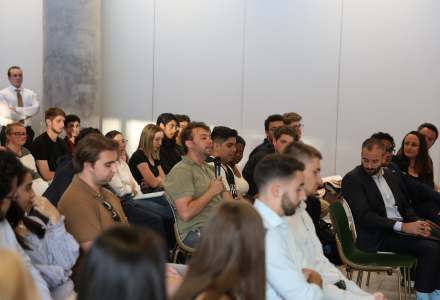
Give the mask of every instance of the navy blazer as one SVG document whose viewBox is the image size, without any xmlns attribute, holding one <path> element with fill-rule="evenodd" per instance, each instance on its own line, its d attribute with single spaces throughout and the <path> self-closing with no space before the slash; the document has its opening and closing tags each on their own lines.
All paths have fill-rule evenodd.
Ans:
<svg viewBox="0 0 440 300">
<path fill-rule="evenodd" d="M 405 197 L 407 202 L 410 203 L 410 194 L 414 195 L 420 198 L 427 200 L 431 200 L 435 201 L 440 204 L 440 193 L 434 189 L 424 184 L 413 179 L 409 176 L 401 171 L 397 164 L 391 162 L 387 168 L 393 172 L 393 174 L 397 177 L 399 184 L 400 189 L 402 193 Z"/>
<path fill-rule="evenodd" d="M 384 200 L 372 176 L 367 174 L 359 165 L 353 170 L 345 175 L 342 181 L 342 195 L 349 205 L 353 215 L 356 227 L 357 237 L 356 245 L 360 250 L 371 253 L 375 253 L 378 251 L 382 237 L 384 231 L 392 231 L 396 221 L 387 218 L 386 210 Z M 413 222 L 424 219 L 418 217 L 409 205 L 401 192 L 397 177 L 392 174 L 392 171 L 384 169 L 384 177 L 394 196 L 398 210 L 403 219 L 403 222 Z"/>
</svg>

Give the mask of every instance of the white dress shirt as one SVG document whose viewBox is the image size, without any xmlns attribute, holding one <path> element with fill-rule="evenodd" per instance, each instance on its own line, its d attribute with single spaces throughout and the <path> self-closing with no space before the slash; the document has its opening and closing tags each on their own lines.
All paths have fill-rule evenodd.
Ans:
<svg viewBox="0 0 440 300">
<path fill-rule="evenodd" d="M 109 183 L 110 187 L 118 194 L 119 198 L 128 193 L 132 194 L 133 192 L 132 188 L 129 183 L 133 182 L 136 183 L 135 189 L 139 195 L 141 192 L 140 187 L 136 181 L 133 177 L 128 165 L 125 161 L 121 160 L 116 162 L 119 172 L 114 174 L 113 178 Z"/>
<path fill-rule="evenodd" d="M 296 246 L 295 240 L 291 231 L 287 226 L 288 221 L 286 217 L 281 217 L 259 200 L 255 200 L 254 207 L 259 213 L 263 220 L 264 226 L 267 230 L 265 238 L 266 256 L 266 300 L 286 300 L 301 299 L 314 300 L 323 299 L 323 292 L 318 285 L 308 283 L 301 270 L 307 267 L 306 259 Z"/>
<path fill-rule="evenodd" d="M 32 125 L 31 118 L 27 118 L 35 115 L 39 112 L 40 104 L 37 96 L 35 92 L 31 90 L 22 87 L 18 88 L 23 100 L 23 107 L 18 107 L 18 100 L 17 96 L 16 87 L 10 85 L 10 86 L 0 91 L 0 125 L 5 126 L 10 123 L 18 122 L 20 120 L 25 120 L 24 126 L 27 127 Z M 10 107 L 16 108 L 16 112 L 12 111 Z"/>
<path fill-rule="evenodd" d="M 336 300 L 340 299 L 349 300 L 374 300 L 374 297 L 370 294 L 360 289 L 354 282 L 350 281 L 325 257 L 321 243 L 316 234 L 313 222 L 309 215 L 305 209 L 307 205 L 306 203 L 302 201 L 299 208 L 293 216 L 287 217 L 288 221 L 288 227 L 293 234 L 298 249 L 304 256 L 306 258 L 307 264 L 306 268 L 311 269 L 319 273 L 323 281 L 324 291 L 324 300 Z M 333 285 L 341 280 L 345 282 L 347 289 L 343 290 Z"/>
<path fill-rule="evenodd" d="M 17 241 L 13 230 L 5 218 L 0 224 L 0 247 L 9 249 L 18 252 L 22 257 L 28 270 L 33 278 L 38 289 L 40 293 L 41 299 L 46 300 L 51 300 L 50 292 L 45 281 L 41 276 L 40 272 L 33 266 L 28 255 L 24 251 Z"/>
</svg>

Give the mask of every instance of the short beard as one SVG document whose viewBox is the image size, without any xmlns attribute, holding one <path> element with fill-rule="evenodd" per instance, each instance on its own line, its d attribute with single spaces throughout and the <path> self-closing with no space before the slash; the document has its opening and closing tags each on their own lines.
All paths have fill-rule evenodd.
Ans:
<svg viewBox="0 0 440 300">
<path fill-rule="evenodd" d="M 371 176 L 375 175 L 381 170 L 382 166 L 382 165 L 377 168 L 373 171 L 374 172 L 370 174 L 369 171 L 371 171 L 370 169 L 366 169 L 363 165 L 364 164 L 361 164 L 362 168 L 366 174 Z"/>
<path fill-rule="evenodd" d="M 93 182 L 97 185 L 101 186 L 106 184 L 110 182 L 111 182 L 112 178 L 110 178 L 110 179 L 106 181 L 107 180 L 99 180 L 96 176 L 94 172 L 91 173 Z"/>
<path fill-rule="evenodd" d="M 52 131 L 58 135 L 61 134 L 62 131 L 58 132 L 53 128 L 52 127 Z"/>
<path fill-rule="evenodd" d="M 290 216 L 294 215 L 296 210 L 296 206 L 292 203 L 290 198 L 286 191 L 282 194 L 281 201 L 281 207 L 285 215 L 286 216 Z"/>
</svg>

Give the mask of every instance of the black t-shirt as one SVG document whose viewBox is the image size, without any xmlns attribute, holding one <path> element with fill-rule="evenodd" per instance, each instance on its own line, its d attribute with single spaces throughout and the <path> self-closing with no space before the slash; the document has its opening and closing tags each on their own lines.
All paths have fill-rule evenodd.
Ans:
<svg viewBox="0 0 440 300">
<path fill-rule="evenodd" d="M 154 166 L 152 165 L 147 157 L 142 151 L 143 150 L 137 150 L 132 156 L 129 161 L 129 167 L 132 174 L 134 178 L 137 182 L 140 186 L 141 185 L 143 177 L 137 166 L 142 163 L 147 163 L 151 171 L 155 177 L 159 176 L 159 173 L 158 166 L 160 166 L 160 160 L 154 159 L 153 158 L 154 164 Z"/>
<path fill-rule="evenodd" d="M 67 154 L 67 147 L 64 140 L 58 137 L 54 143 L 46 132 L 37 137 L 31 144 L 29 149 L 36 161 L 39 160 L 45 160 L 48 162 L 49 170 L 54 173 L 58 166 L 56 162 L 58 158 L 66 154 Z"/>
</svg>

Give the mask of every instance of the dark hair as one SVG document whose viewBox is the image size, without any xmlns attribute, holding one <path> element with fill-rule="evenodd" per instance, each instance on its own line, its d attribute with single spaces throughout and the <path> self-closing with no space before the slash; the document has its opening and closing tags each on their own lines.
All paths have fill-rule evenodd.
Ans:
<svg viewBox="0 0 440 300">
<path fill-rule="evenodd" d="M 291 142 L 286 145 L 280 153 L 285 154 L 293 157 L 304 163 L 308 162 L 312 159 L 315 158 L 319 158 L 317 159 L 322 160 L 322 154 L 315 148 L 309 145 L 303 143 Z"/>
<path fill-rule="evenodd" d="M 384 144 L 380 139 L 373 137 L 367 139 L 363 142 L 361 150 L 362 149 L 367 148 L 368 151 L 372 151 L 374 146 L 378 146 L 382 151 L 382 158 L 386 153 L 386 148 Z"/>
<path fill-rule="evenodd" d="M 21 172 L 22 166 L 21 162 L 17 159 L 15 155 L 7 151 L 0 151 L 0 205 L 1 205 L 3 198 L 7 196 L 11 192 L 13 179 L 17 177 L 20 172 Z"/>
<path fill-rule="evenodd" d="M 305 167 L 303 163 L 296 159 L 291 156 L 284 154 L 270 154 L 262 158 L 257 165 L 254 172 L 254 180 L 260 193 L 269 185 L 274 181 L 279 181 L 287 179 L 293 179 L 295 176 L 297 171 L 304 171 Z"/>
<path fill-rule="evenodd" d="M 88 135 L 89 134 L 98 134 L 102 135 L 101 131 L 98 129 L 90 127 L 89 127 L 82 129 L 79 134 L 75 137 L 75 145 L 77 145 L 81 139 Z"/>
<path fill-rule="evenodd" d="M 192 300 L 202 293 L 206 293 L 204 299 L 219 299 L 224 295 L 228 295 L 232 299 L 236 299 L 238 294 L 243 290 L 244 294 L 243 300 L 265 300 L 265 245 L 264 241 L 265 231 L 262 220 L 258 212 L 248 204 L 234 201 L 221 203 L 213 212 L 204 226 L 203 233 L 197 245 L 197 251 L 192 258 L 186 275 L 179 289 L 171 300 Z"/>
<path fill-rule="evenodd" d="M 193 134 L 192 129 L 197 128 L 202 128 L 206 130 L 210 133 L 211 133 L 210 127 L 208 126 L 203 122 L 189 122 L 187 126 L 182 130 L 181 135 L 181 141 L 183 149 L 186 154 L 188 153 L 188 149 L 185 142 L 188 141 L 186 140 L 192 141 L 194 137 Z"/>
<path fill-rule="evenodd" d="M 158 125 L 158 126 L 162 123 L 164 126 L 168 124 L 170 122 L 174 120 L 177 122 L 177 119 L 175 115 L 170 113 L 164 113 L 160 115 L 159 116 L 157 119 L 156 125 Z"/>
<path fill-rule="evenodd" d="M 281 115 L 277 114 L 275 114 L 270 116 L 265 120 L 264 124 L 265 128 L 265 131 L 269 131 L 269 123 L 272 122 L 280 121 L 284 123 L 284 119 Z"/>
<path fill-rule="evenodd" d="M 119 147 L 119 143 L 116 141 L 103 136 L 99 134 L 89 134 L 76 145 L 75 150 L 73 154 L 73 160 L 72 160 L 75 171 L 78 173 L 82 172 L 84 168 L 84 162 L 90 162 L 93 166 L 99 158 L 101 152 L 106 150 L 111 151 L 116 151 Z"/>
<path fill-rule="evenodd" d="M 298 141 L 299 139 L 298 133 L 292 127 L 288 125 L 284 125 L 277 127 L 274 131 L 274 136 L 275 140 L 278 140 L 282 135 L 286 135 L 290 136 L 295 140 L 293 141 Z M 271 140 L 270 142 L 272 142 Z"/>
<path fill-rule="evenodd" d="M 116 130 L 112 130 L 114 131 L 111 131 L 106 134 L 105 133 L 105 137 L 112 139 L 114 139 L 115 136 L 119 135 L 123 135 L 122 133 Z"/>
<path fill-rule="evenodd" d="M 191 122 L 190 118 L 188 117 L 190 116 L 184 115 L 175 114 L 176 119 L 177 123 L 179 123 L 183 121 L 185 121 L 189 123 L 190 122 Z"/>
<path fill-rule="evenodd" d="M 230 127 L 220 126 L 216 126 L 212 131 L 211 135 L 211 139 L 212 141 L 221 145 L 227 140 L 232 137 L 237 138 L 238 134 L 237 130 L 229 128 Z"/>
<path fill-rule="evenodd" d="M 243 148 L 245 148 L 246 144 L 245 140 L 240 136 L 237 136 L 236 139 L 236 144 L 243 144 Z"/>
<path fill-rule="evenodd" d="M 56 107 L 51 107 L 45 111 L 45 120 L 48 120 L 53 121 L 57 116 L 61 116 L 66 117 L 66 115 L 64 111 L 60 108 Z"/>
<path fill-rule="evenodd" d="M 81 122 L 79 117 L 76 115 L 70 114 L 65 117 L 65 121 L 64 122 L 66 128 L 69 123 L 77 121 L 79 123 Z"/>
<path fill-rule="evenodd" d="M 393 150 L 396 146 L 393 138 L 390 134 L 381 132 L 376 132 L 378 133 L 375 133 L 370 137 L 374 138 L 372 137 L 382 140 L 386 140 L 390 142 L 392 145 Z"/>
<path fill-rule="evenodd" d="M 16 69 L 22 70 L 21 69 L 21 68 L 17 66 L 13 66 L 8 69 L 8 74 L 7 72 L 8 76 L 9 78 L 11 75 L 11 70 Z"/>
<path fill-rule="evenodd" d="M 24 212 L 18 205 L 15 201 L 12 201 L 8 211 L 7 210 L 6 217 L 7 221 L 9 222 L 12 228 L 16 228 L 21 220 L 27 228 L 41 239 L 45 236 L 45 231 L 40 224 L 24 215 Z M 30 171 L 27 167 L 22 166 L 20 171 L 17 176 L 17 187 L 21 186 L 24 182 L 26 175 L 30 175 Z M 33 250 L 27 243 L 23 237 L 19 234 L 14 231 L 17 241 L 23 249 L 28 250 Z"/>
<path fill-rule="evenodd" d="M 293 122 L 301 121 L 302 120 L 302 116 L 294 112 L 290 112 L 292 113 L 287 113 L 283 114 L 284 122 L 285 125 L 289 125 Z"/>
<path fill-rule="evenodd" d="M 95 241 L 85 261 L 78 292 L 78 300 L 118 300 L 122 299 L 139 300 L 143 299 L 156 300 L 165 300 L 165 250 L 164 245 L 160 237 L 148 228 L 132 226 L 118 226 L 104 232 Z"/>
<path fill-rule="evenodd" d="M 439 135 L 439 134 L 438 130 L 436 126 L 430 123 L 425 123 L 421 124 L 418 128 L 417 131 L 419 131 L 424 128 L 427 128 L 433 131 L 436 135 L 433 145 L 437 139 Z"/>
<path fill-rule="evenodd" d="M 406 137 L 411 134 L 416 135 L 419 140 L 419 150 L 414 166 L 414 172 L 418 174 L 429 174 L 433 172 L 433 168 L 429 154 L 427 143 L 425 138 L 422 134 L 417 131 L 411 131 L 403 138 L 401 146 L 397 154 L 405 165 L 410 166 L 410 162 L 408 158 L 403 151 Z"/>
</svg>

